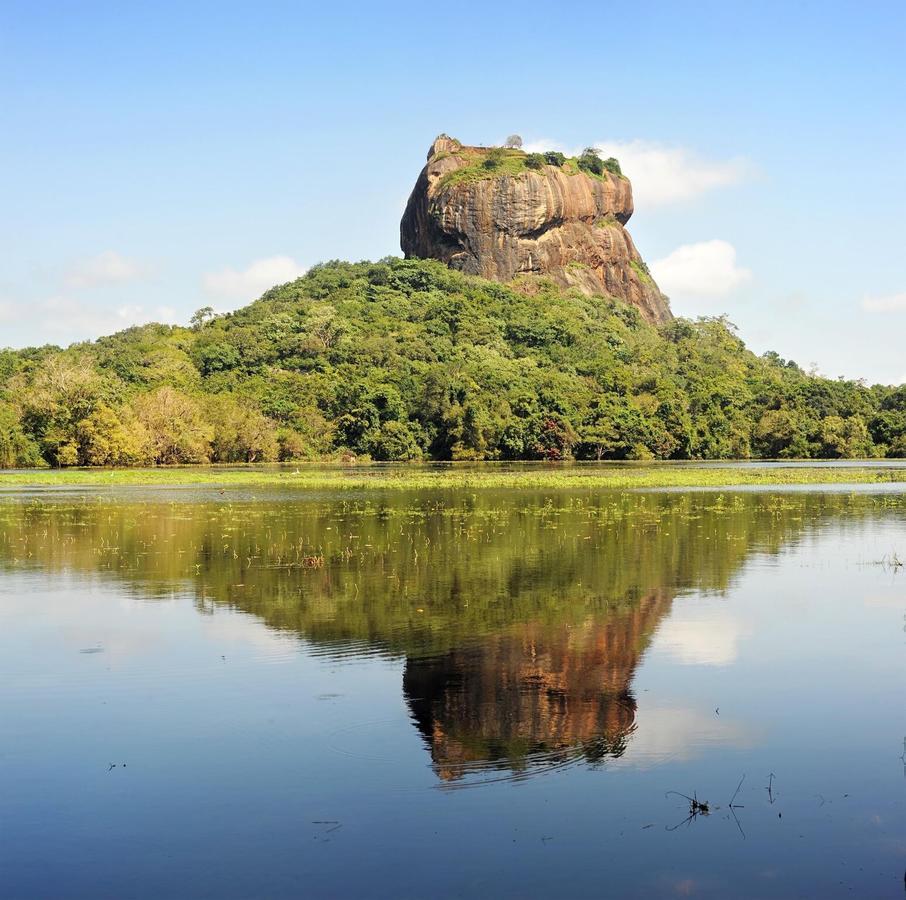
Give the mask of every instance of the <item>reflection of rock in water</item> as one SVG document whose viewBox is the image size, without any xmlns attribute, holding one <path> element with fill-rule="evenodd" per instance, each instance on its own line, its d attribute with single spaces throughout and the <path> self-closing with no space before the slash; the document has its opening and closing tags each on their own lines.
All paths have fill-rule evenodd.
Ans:
<svg viewBox="0 0 906 900">
<path fill-rule="evenodd" d="M 630 689 L 634 671 L 655 627 L 668 610 L 673 597 L 658 591 L 629 606 L 573 626 L 528 622 L 437 657 L 408 659 L 402 683 L 412 714 L 430 749 L 435 770 L 441 779 L 450 781 L 491 769 L 519 772 L 557 766 L 582 757 L 592 760 L 622 755 L 635 723 L 636 704 Z"/>
</svg>

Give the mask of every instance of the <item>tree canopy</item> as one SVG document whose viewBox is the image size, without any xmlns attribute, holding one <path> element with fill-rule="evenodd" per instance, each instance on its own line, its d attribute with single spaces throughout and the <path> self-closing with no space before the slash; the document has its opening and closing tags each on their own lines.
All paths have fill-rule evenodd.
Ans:
<svg viewBox="0 0 906 900">
<path fill-rule="evenodd" d="M 202 309 L 188 328 L 149 324 L 65 349 L 50 347 L 0 351 L 0 466 L 124 465 L 316 459 L 349 453 L 379 460 L 436 459 L 657 459 L 900 456 L 906 454 L 906 389 L 819 378 L 772 352 L 759 357 L 748 351 L 724 318 L 677 319 L 659 328 L 645 323 L 634 308 L 608 298 L 590 297 L 541 281 L 508 286 L 457 273 L 436 262 L 390 258 L 376 263 L 329 262 L 315 267 L 301 279 L 272 289 L 243 310 L 219 316 Z"/>
</svg>

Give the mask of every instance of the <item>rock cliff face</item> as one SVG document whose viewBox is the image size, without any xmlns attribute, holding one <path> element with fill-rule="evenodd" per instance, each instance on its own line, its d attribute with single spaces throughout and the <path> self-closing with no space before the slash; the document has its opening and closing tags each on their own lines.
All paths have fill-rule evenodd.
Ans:
<svg viewBox="0 0 906 900">
<path fill-rule="evenodd" d="M 569 159 L 561 165 L 539 164 L 520 151 L 463 146 L 453 138 L 441 135 L 432 146 L 401 220 L 401 247 L 407 258 L 435 258 L 465 273 L 505 282 L 524 276 L 546 276 L 562 286 L 575 287 L 588 295 L 607 295 L 636 305 L 648 321 L 659 323 L 672 319 L 667 299 L 654 282 L 624 226 L 634 211 L 630 181 L 606 170 L 598 176 L 580 169 Z"/>
</svg>

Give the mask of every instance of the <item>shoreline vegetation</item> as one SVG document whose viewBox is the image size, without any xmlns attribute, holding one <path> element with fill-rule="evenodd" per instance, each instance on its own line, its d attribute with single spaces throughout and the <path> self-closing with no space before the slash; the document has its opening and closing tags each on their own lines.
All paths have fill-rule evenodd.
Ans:
<svg viewBox="0 0 906 900">
<path fill-rule="evenodd" d="M 250 487 L 281 487 L 314 490 L 404 490 L 571 489 L 622 490 L 672 488 L 727 488 L 751 486 L 882 484 L 902 483 L 906 490 L 906 468 L 877 464 L 860 466 L 858 462 L 839 466 L 799 461 L 778 466 L 759 463 L 711 466 L 707 464 L 526 466 L 473 465 L 304 466 L 293 469 L 260 467 L 237 468 L 212 466 L 111 469 L 35 469 L 0 472 L 0 491 L 44 487 L 169 486 Z"/>
</svg>

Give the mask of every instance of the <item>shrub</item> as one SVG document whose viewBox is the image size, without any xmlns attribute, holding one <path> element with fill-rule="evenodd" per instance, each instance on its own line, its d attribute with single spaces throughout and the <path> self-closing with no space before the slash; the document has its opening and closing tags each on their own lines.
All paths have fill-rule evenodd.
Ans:
<svg viewBox="0 0 906 900">
<path fill-rule="evenodd" d="M 640 260 L 631 260 L 630 265 L 632 269 L 643 283 L 648 284 L 653 284 L 653 279 L 647 265 L 643 260 L 639 259 Z"/>
<path fill-rule="evenodd" d="M 212 424 L 211 445 L 211 458 L 217 462 L 265 462 L 277 460 L 279 451 L 275 425 L 256 409 L 237 400 L 233 395 L 226 394 L 214 397 L 208 402 L 207 411 Z"/>
<path fill-rule="evenodd" d="M 212 429 L 203 418 L 200 402 L 166 385 L 155 391 L 138 397 L 134 402 L 136 416 L 150 438 L 150 455 L 155 463 L 164 464 L 197 463 L 208 462 Z"/>
<path fill-rule="evenodd" d="M 577 162 L 579 169 L 597 175 L 603 175 L 605 169 L 604 162 L 600 156 L 600 152 L 594 148 L 586 148 L 578 159 Z"/>
<path fill-rule="evenodd" d="M 37 443 L 23 431 L 22 425 L 16 412 L 12 407 L 0 401 L 0 467 L 7 468 L 21 466 L 36 466 L 44 464 Z"/>
<path fill-rule="evenodd" d="M 563 153 L 556 151 L 548 151 L 543 154 L 546 161 L 549 165 L 553 165 L 561 168 L 566 162 L 566 158 Z"/>
<path fill-rule="evenodd" d="M 284 462 L 309 458 L 310 454 L 303 437 L 298 432 L 287 429 L 282 429 L 278 434 L 278 457 L 279 461 Z"/>
<path fill-rule="evenodd" d="M 499 167 L 507 155 L 503 147 L 491 147 L 488 151 L 485 159 L 482 164 L 485 169 L 493 170 Z"/>
<path fill-rule="evenodd" d="M 538 170 L 542 168 L 547 162 L 545 155 L 538 153 L 531 153 L 526 156 L 525 162 L 526 168 Z"/>
<path fill-rule="evenodd" d="M 122 415 L 102 402 L 95 408 L 91 414 L 76 424 L 78 464 L 92 466 L 116 466 L 145 464 L 151 461 L 151 438 L 146 428 L 131 414 L 131 409 L 125 408 Z"/>
<path fill-rule="evenodd" d="M 207 376 L 220 371 L 228 371 L 238 366 L 241 361 L 239 352 L 232 344 L 222 340 L 213 340 L 209 342 L 200 342 L 194 347 L 192 355 L 195 363 L 202 375 Z"/>
<path fill-rule="evenodd" d="M 368 442 L 368 450 L 373 459 L 381 461 L 398 460 L 411 460 L 421 458 L 423 454 L 415 433 L 416 426 L 412 423 L 396 420 L 390 420 L 383 423 L 377 431 L 370 434 Z"/>
</svg>

